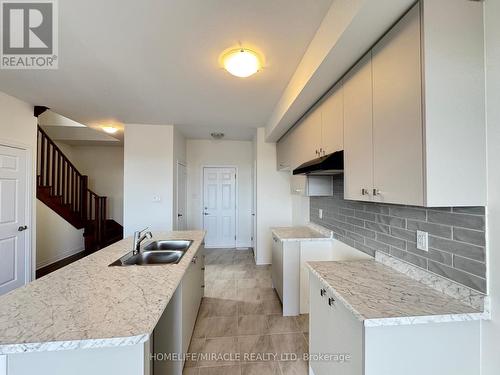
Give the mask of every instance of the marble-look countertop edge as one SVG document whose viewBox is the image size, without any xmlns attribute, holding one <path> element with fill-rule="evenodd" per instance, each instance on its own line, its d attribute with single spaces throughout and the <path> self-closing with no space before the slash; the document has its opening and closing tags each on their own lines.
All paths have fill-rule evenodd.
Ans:
<svg viewBox="0 0 500 375">
<path fill-rule="evenodd" d="M 86 349 L 91 349 L 113 347 L 128 346 L 135 345 L 146 342 L 150 338 L 151 334 L 145 334 L 136 336 L 124 337 L 92 339 L 57 341 L 35 343 L 4 344 L 0 346 L 0 355 L 17 354 L 32 352 L 43 352 L 69 350 Z"/>
<path fill-rule="evenodd" d="M 411 325 L 433 323 L 439 323 L 463 321 L 487 320 L 489 314 L 484 312 L 449 314 L 426 315 L 420 316 L 409 316 L 380 318 L 366 318 L 355 309 L 328 281 L 323 278 L 321 274 L 314 269 L 308 262 L 307 264 L 308 269 L 328 288 L 330 292 L 334 294 L 338 301 L 342 303 L 355 317 L 358 321 L 362 322 L 365 327 L 392 326 L 401 325 Z"/>
<path fill-rule="evenodd" d="M 270 228 L 273 235 L 277 237 L 281 241 L 285 242 L 302 241 L 331 241 L 334 239 L 331 235 L 329 236 L 316 228 L 309 225 L 304 226 L 292 227 L 272 227 Z M 287 229 L 285 230 L 293 231 L 295 227 L 298 230 L 303 230 L 303 228 L 307 228 L 309 230 L 317 233 L 322 235 L 317 237 L 299 237 L 301 236 L 296 237 L 290 236 L 292 237 L 286 237 L 281 234 L 279 230 Z"/>
</svg>

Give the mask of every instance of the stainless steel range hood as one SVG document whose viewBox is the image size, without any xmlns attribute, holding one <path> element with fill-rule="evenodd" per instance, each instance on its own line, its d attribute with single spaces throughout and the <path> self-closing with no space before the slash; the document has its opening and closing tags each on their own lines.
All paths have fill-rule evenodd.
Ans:
<svg viewBox="0 0 500 375">
<path fill-rule="evenodd" d="M 304 163 L 298 167 L 293 171 L 293 175 L 308 175 L 325 176 L 339 174 L 343 173 L 344 164 L 343 151 L 338 151 L 328 155 L 314 159 L 308 162 Z"/>
</svg>

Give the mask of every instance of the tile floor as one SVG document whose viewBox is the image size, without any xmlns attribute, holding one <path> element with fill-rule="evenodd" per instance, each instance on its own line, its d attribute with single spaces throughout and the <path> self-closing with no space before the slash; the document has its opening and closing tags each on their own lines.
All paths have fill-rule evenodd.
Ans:
<svg viewBox="0 0 500 375">
<path fill-rule="evenodd" d="M 280 302 L 272 286 L 270 266 L 255 266 L 251 250 L 214 249 L 205 249 L 205 295 L 200 308 L 190 347 L 191 359 L 185 363 L 184 375 L 308 375 L 308 363 L 302 359 L 304 353 L 308 353 L 308 315 L 296 317 L 283 317 Z"/>
</svg>

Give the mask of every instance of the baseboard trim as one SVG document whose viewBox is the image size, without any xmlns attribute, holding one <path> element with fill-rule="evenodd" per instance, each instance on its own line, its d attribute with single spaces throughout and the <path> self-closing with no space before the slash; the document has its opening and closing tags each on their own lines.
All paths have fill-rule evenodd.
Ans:
<svg viewBox="0 0 500 375">
<path fill-rule="evenodd" d="M 89 254 L 84 251 L 80 251 L 82 252 L 77 253 L 65 258 L 41 268 L 36 270 L 36 279 L 38 279 L 57 270 L 66 266 L 83 258 Z"/>
<path fill-rule="evenodd" d="M 36 269 L 37 270 L 38 270 L 65 259 L 71 256 L 75 255 L 84 251 L 84 247 L 65 251 L 56 256 L 40 262 L 37 262 Z"/>
</svg>

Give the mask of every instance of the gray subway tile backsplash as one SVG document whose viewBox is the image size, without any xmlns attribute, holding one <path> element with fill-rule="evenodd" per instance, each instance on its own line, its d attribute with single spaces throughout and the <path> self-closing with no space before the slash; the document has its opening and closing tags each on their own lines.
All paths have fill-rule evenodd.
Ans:
<svg viewBox="0 0 500 375">
<path fill-rule="evenodd" d="M 334 197 L 310 197 L 310 221 L 331 229 L 337 239 L 374 257 L 375 251 L 381 251 L 422 268 L 482 292 L 486 292 L 485 235 L 485 207 L 450 207 L 428 208 L 365 202 L 343 200 L 343 176 L 334 176 Z M 416 230 L 429 232 L 429 251 L 427 252 L 416 248 Z M 319 219 L 318 212 L 319 208 L 323 209 L 323 219 Z"/>
</svg>

